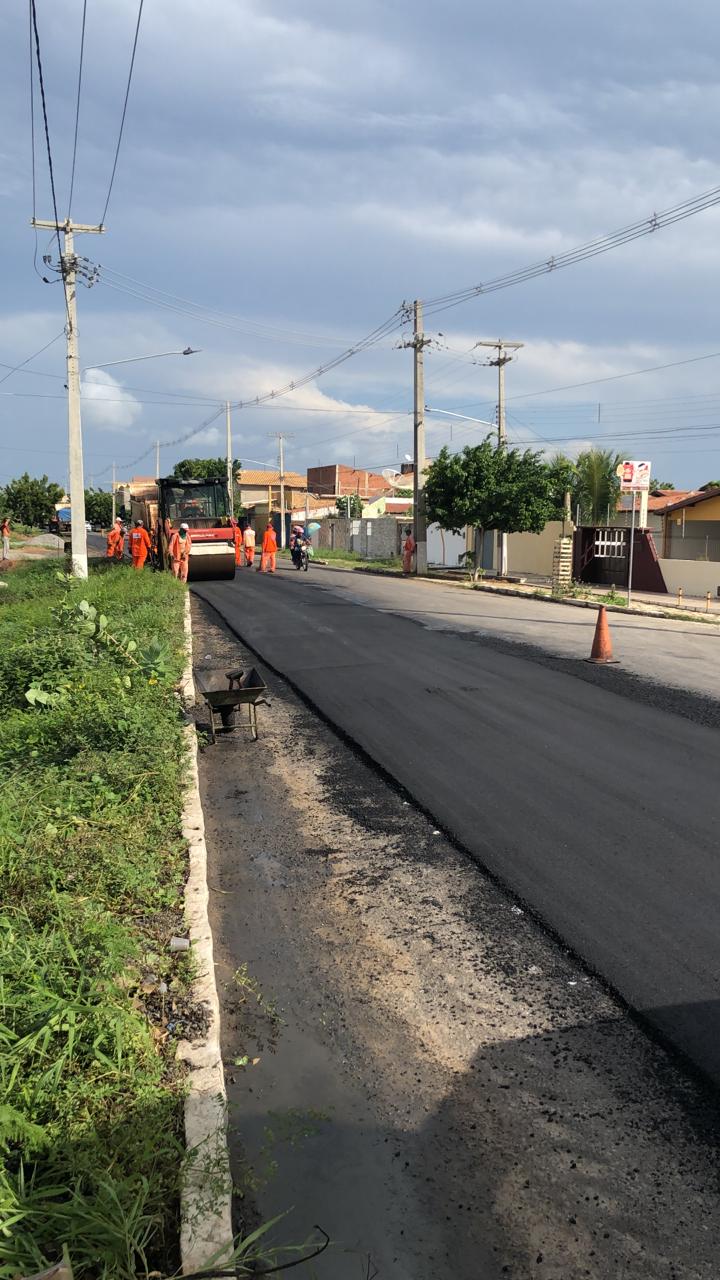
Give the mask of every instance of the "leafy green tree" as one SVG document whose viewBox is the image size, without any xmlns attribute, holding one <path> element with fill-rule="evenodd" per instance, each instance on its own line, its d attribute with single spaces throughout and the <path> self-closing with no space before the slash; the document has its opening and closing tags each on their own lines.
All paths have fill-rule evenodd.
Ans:
<svg viewBox="0 0 720 1280">
<path fill-rule="evenodd" d="M 654 478 L 651 478 L 650 485 L 650 492 L 661 491 L 674 491 L 675 487 L 673 483 L 669 482 L 662 482 L 658 481 Z"/>
<path fill-rule="evenodd" d="M 715 489 L 720 489 L 720 480 L 718 481 L 714 481 L 708 482 L 700 486 L 700 491 L 704 492 L 705 491 Z"/>
<path fill-rule="evenodd" d="M 363 506 L 362 501 L 357 493 L 338 497 L 336 504 L 338 515 L 347 517 L 353 519 L 358 519 L 362 516 Z"/>
<path fill-rule="evenodd" d="M 575 464 L 575 473 L 572 491 L 573 511 L 580 506 L 581 517 L 593 524 L 600 524 L 607 519 L 608 510 L 615 511 L 620 490 L 620 482 L 616 472 L 621 459 L 619 455 L 609 450 L 591 448 L 580 453 Z"/>
<path fill-rule="evenodd" d="M 215 479 L 224 478 L 227 473 L 227 459 L 223 456 L 213 458 L 188 458 L 181 460 L 175 464 L 172 474 L 176 479 Z M 243 466 L 239 460 L 234 460 L 233 465 L 233 475 Z"/>
<path fill-rule="evenodd" d="M 85 489 L 85 502 L 86 518 L 90 523 L 98 525 L 104 528 L 108 528 L 112 521 L 112 494 L 101 490 Z"/>
<path fill-rule="evenodd" d="M 540 532 L 548 521 L 561 513 L 564 494 L 571 480 L 572 466 L 566 459 L 557 459 L 550 463 L 544 462 L 540 453 L 507 449 L 498 450 L 489 437 L 479 445 L 465 447 L 461 453 L 451 454 L 445 446 L 428 470 L 425 488 L 425 496 L 428 518 L 444 529 L 459 532 L 465 525 L 476 529 L 476 543 L 482 544 L 482 535 L 487 528 L 507 533 L 522 532 Z"/>
<path fill-rule="evenodd" d="M 42 526 L 47 524 L 56 504 L 63 496 L 63 489 L 55 483 L 49 481 L 47 475 L 32 479 L 26 471 L 20 478 L 11 481 L 5 486 L 0 503 L 4 511 L 18 522 L 30 526 Z"/>
<path fill-rule="evenodd" d="M 393 496 L 400 498 L 407 498 L 412 499 L 414 496 L 413 489 L 409 488 L 397 488 L 394 492 Z"/>
</svg>

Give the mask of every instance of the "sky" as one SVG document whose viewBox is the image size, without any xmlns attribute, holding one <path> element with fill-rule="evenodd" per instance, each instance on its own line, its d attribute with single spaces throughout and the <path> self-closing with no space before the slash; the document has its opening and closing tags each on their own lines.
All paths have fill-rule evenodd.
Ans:
<svg viewBox="0 0 720 1280">
<path fill-rule="evenodd" d="M 543 260 L 709 190 L 719 183 L 720 11 L 708 1 L 518 0 L 512 7 L 453 0 L 340 5 L 324 0 L 145 0 L 123 139 L 103 235 L 77 235 L 76 250 L 100 267 L 98 283 L 78 291 L 85 482 L 108 487 L 115 461 L 117 478 L 154 473 L 154 442 L 160 440 L 161 473 L 185 456 L 214 456 L 225 450 L 224 401 L 247 401 L 302 378 L 381 325 L 406 301 L 434 298 Z M 504 337 L 525 344 L 506 370 L 510 442 L 571 456 L 591 444 L 652 461 L 654 477 L 688 489 L 720 476 L 720 334 L 715 323 L 720 265 L 720 209 L 712 209 L 598 258 L 453 307 L 426 320 L 426 404 L 467 418 L 427 414 L 428 454 L 480 441 L 494 418 L 497 378 L 477 340 Z M 25 470 L 66 482 L 67 448 L 63 290 L 42 256 L 58 247 L 48 232 L 33 233 L 28 14 L 23 4 L 0 8 L 0 199 L 4 216 L 3 288 L 0 294 L 0 485 Z M 247 466 L 277 465 L 277 433 L 284 433 L 287 469 L 331 463 L 394 469 L 412 450 L 412 356 L 408 325 L 282 399 L 232 411 L 234 455 Z M 137 15 L 137 0 L 88 0 L 72 217 L 88 225 L 100 222 L 108 190 Z M 35 0 L 59 216 L 68 214 L 83 0 Z M 53 216 L 39 93 L 35 74 L 35 208 L 39 219 Z M 192 346 L 198 354 L 92 368 Z M 9 370 L 51 342 L 22 372 Z"/>
</svg>

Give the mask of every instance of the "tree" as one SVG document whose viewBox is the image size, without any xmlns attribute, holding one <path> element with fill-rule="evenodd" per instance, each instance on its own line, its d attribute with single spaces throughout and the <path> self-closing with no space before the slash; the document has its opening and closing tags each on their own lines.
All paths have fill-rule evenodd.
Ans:
<svg viewBox="0 0 720 1280">
<path fill-rule="evenodd" d="M 520 532 L 540 532 L 548 521 L 561 513 L 565 492 L 571 480 L 572 466 L 566 459 L 556 459 L 551 463 L 544 462 L 539 452 L 497 449 L 489 436 L 481 445 L 465 447 L 461 453 L 452 455 L 445 446 L 427 472 L 425 497 L 428 519 L 446 530 L 457 532 L 468 525 L 476 529 L 476 548 L 482 545 L 482 535 L 487 528 L 507 533 Z"/>
<path fill-rule="evenodd" d="M 227 457 L 217 457 L 215 458 L 186 458 L 176 463 L 172 472 L 172 476 L 178 479 L 217 479 L 224 478 L 227 473 Z M 239 460 L 234 460 L 233 465 L 233 476 L 243 466 Z"/>
<path fill-rule="evenodd" d="M 112 496 L 110 492 L 92 489 L 85 489 L 85 502 L 86 518 L 90 523 L 98 525 L 104 528 L 108 528 L 112 521 Z"/>
<path fill-rule="evenodd" d="M 362 501 L 357 493 L 338 497 L 336 504 L 338 515 L 354 519 L 362 517 L 363 505 Z"/>
<path fill-rule="evenodd" d="M 593 448 L 579 453 L 575 466 L 575 475 L 572 490 L 573 511 L 579 506 L 582 517 L 589 520 L 590 524 L 598 524 L 606 520 L 608 511 L 615 512 L 620 491 L 620 483 L 616 470 L 621 460 L 619 455 L 609 451 Z"/>
<path fill-rule="evenodd" d="M 703 492 L 709 490 L 720 489 L 720 481 L 713 481 L 705 483 L 701 486 L 699 491 Z"/>
<path fill-rule="evenodd" d="M 655 478 L 651 478 L 650 485 L 650 492 L 653 493 L 663 491 L 674 491 L 675 487 L 673 483 L 669 482 L 658 482 Z"/>
<path fill-rule="evenodd" d="M 27 472 L 19 478 L 8 483 L 2 492 L 2 507 L 17 522 L 31 526 L 43 526 L 47 524 L 54 510 L 55 505 L 63 496 L 63 489 L 55 483 L 49 481 L 45 474 L 40 478 L 31 478 Z"/>
</svg>

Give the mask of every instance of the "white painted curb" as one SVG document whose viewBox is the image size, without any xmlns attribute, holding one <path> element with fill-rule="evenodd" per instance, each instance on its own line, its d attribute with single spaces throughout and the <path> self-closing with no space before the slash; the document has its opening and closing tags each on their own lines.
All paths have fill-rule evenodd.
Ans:
<svg viewBox="0 0 720 1280">
<path fill-rule="evenodd" d="M 181 1249 L 182 1271 L 186 1274 L 226 1261 L 232 1253 L 231 1180 L 227 1135 L 227 1101 L 220 1045 L 220 1008 L 215 976 L 212 935 L 208 915 L 207 856 L 204 821 L 199 790 L 196 728 L 191 724 L 184 729 L 191 773 L 183 814 L 183 834 L 188 844 L 189 872 L 185 890 L 185 915 L 196 968 L 193 998 L 207 1007 L 210 1021 L 204 1041 L 179 1043 L 177 1056 L 188 1064 L 188 1088 L 184 1111 L 186 1145 L 188 1157 L 181 1193 Z M 187 661 L 181 688 L 185 704 L 194 701 L 190 596 L 186 595 L 185 626 L 187 641 Z"/>
</svg>

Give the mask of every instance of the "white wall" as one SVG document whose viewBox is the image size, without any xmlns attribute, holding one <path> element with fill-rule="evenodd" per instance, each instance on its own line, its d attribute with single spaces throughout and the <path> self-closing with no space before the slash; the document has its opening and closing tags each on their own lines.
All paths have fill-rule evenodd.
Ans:
<svg viewBox="0 0 720 1280">
<path fill-rule="evenodd" d="M 441 530 L 437 524 L 430 524 L 427 531 L 427 544 L 428 564 L 433 565 L 454 568 L 458 567 L 460 556 L 466 551 L 466 536 L 464 531 L 459 534 Z"/>
<path fill-rule="evenodd" d="M 669 595 L 676 595 L 678 588 L 682 587 L 684 595 L 688 597 L 696 596 L 704 597 L 709 590 L 713 598 L 717 597 L 718 587 L 720 587 L 720 562 L 712 561 L 697 561 L 660 558 L 659 563 Z"/>
</svg>

